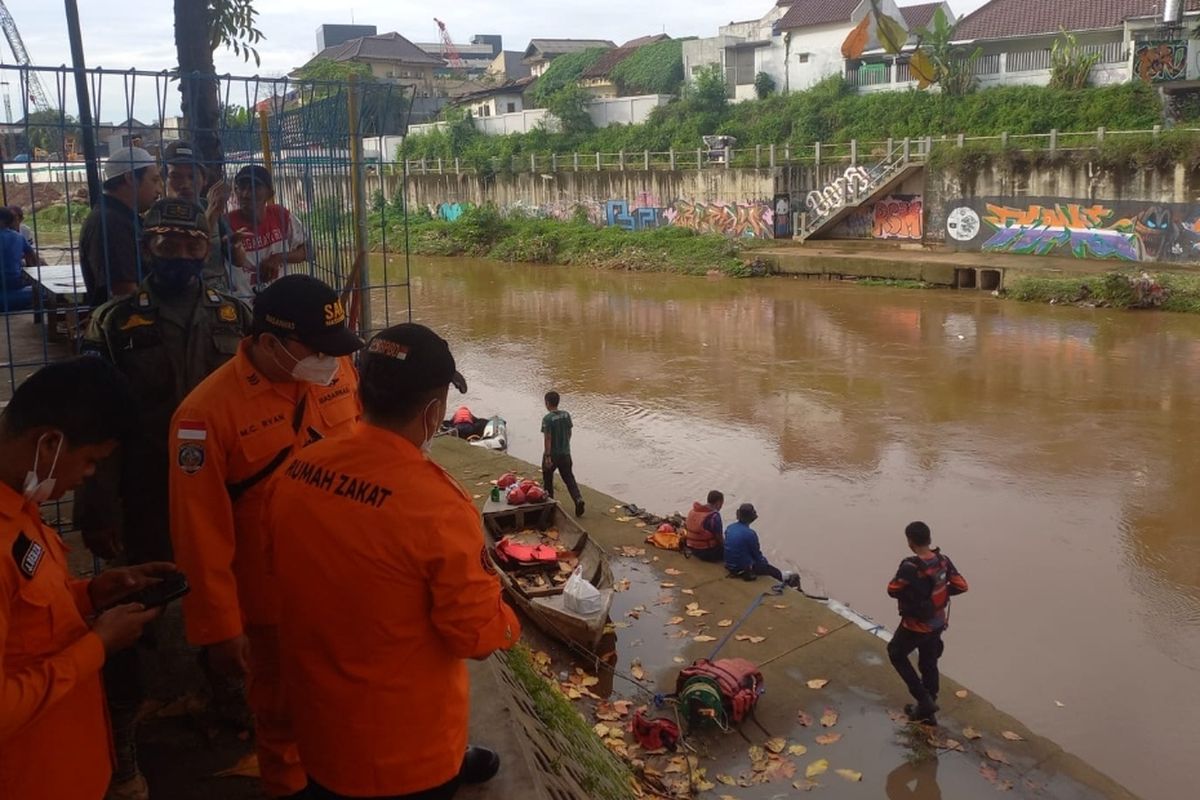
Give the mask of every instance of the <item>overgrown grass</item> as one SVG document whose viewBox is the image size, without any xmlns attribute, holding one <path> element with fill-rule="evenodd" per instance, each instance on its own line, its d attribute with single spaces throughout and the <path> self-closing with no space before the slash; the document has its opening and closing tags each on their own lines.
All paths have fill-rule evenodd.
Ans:
<svg viewBox="0 0 1200 800">
<path fill-rule="evenodd" d="M 1005 292 L 1006 296 L 1019 301 L 1045 303 L 1086 305 L 1125 309 L 1144 308 L 1134 284 L 1142 276 L 1141 272 L 1117 272 L 1097 275 L 1065 277 L 1038 277 L 1028 276 L 1016 278 Z M 1162 272 L 1150 276 L 1163 290 L 1162 302 L 1153 307 L 1163 310 L 1185 313 L 1200 313 L 1200 275 L 1169 272 Z"/>
<path fill-rule="evenodd" d="M 1079 90 L 1066 90 L 1029 86 L 996 87 L 957 97 L 925 91 L 858 93 L 837 75 L 809 89 L 729 105 L 715 104 L 698 92 L 684 91 L 679 99 L 654 111 L 645 124 L 609 127 L 588 133 L 558 134 L 540 130 L 505 136 L 488 136 L 473 130 L 412 135 L 406 142 L 407 159 L 459 158 L 481 169 L 507 170 L 513 157 L 547 153 L 694 150 L 702 145 L 702 135 L 718 133 L 737 136 L 739 149 L 788 144 L 794 149 L 821 143 L 964 134 L 974 136 L 1081 131 L 1093 131 L 1102 126 L 1110 130 L 1147 130 L 1162 121 L 1162 103 L 1155 89 L 1140 82 Z"/>
<path fill-rule="evenodd" d="M 484 257 L 503 261 L 573 265 L 633 271 L 649 271 L 702 274 L 714 269 L 736 277 L 747 273 L 747 268 L 738 257 L 746 245 L 741 241 L 716 234 L 703 234 L 681 227 L 665 227 L 632 233 L 615 227 L 599 227 L 587 221 L 586 216 L 570 221 L 502 215 L 496 209 L 484 206 L 468 209 L 454 222 L 432 219 L 427 213 L 415 214 L 410 221 L 410 241 L 412 252 L 424 255 Z M 389 206 L 372 211 L 370 229 L 377 240 L 385 228 L 390 241 L 398 241 L 403 234 L 399 215 Z"/>
<path fill-rule="evenodd" d="M 634 797 L 629 787 L 633 784 L 633 777 L 623 763 L 610 753 L 598 739 L 588 724 L 568 700 L 538 673 L 533 664 L 528 649 L 519 643 L 506 653 L 505 660 L 514 678 L 530 695 L 537 717 L 548 730 L 565 740 L 567 747 L 560 755 L 581 767 L 588 796 L 600 800 L 627 800 Z"/>
<path fill-rule="evenodd" d="M 58 204 L 45 207 L 34 212 L 26 211 L 26 225 L 35 230 L 38 241 L 43 244 L 53 244 L 66 243 L 71 236 L 78 239 L 83 221 L 91 210 L 86 202 L 76 202 L 71 205 L 69 214 L 66 204 Z M 68 227 L 68 217 L 70 217 L 70 224 Z"/>
</svg>

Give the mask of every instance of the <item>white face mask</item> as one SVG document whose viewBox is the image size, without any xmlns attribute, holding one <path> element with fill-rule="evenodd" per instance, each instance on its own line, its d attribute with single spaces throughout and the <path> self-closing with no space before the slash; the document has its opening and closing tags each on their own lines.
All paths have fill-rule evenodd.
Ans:
<svg viewBox="0 0 1200 800">
<path fill-rule="evenodd" d="M 293 359 L 294 363 L 291 369 L 287 370 L 272 353 L 272 357 L 280 368 L 289 372 L 292 378 L 298 381 L 311 383 L 323 386 L 327 386 L 331 384 L 338 371 L 339 362 L 337 357 L 319 353 L 311 355 L 301 359 L 296 359 L 290 352 L 283 348 L 286 353 Z"/>
<path fill-rule="evenodd" d="M 420 449 L 426 454 L 430 453 L 433 440 L 440 426 L 440 422 L 444 414 L 438 416 L 431 431 L 427 421 L 427 412 L 431 407 L 435 407 L 438 401 L 436 399 L 429 402 L 423 412 L 423 433 L 424 439 Z"/>
<path fill-rule="evenodd" d="M 53 492 L 56 482 L 53 476 L 65 436 L 60 433 L 53 461 L 46 479 L 39 481 L 38 466 L 41 444 L 44 438 L 51 434 L 43 434 L 38 440 L 35 450 L 35 461 L 32 469 L 26 473 L 23 485 L 23 496 L 26 501 L 38 505 L 49 499 Z"/>
</svg>

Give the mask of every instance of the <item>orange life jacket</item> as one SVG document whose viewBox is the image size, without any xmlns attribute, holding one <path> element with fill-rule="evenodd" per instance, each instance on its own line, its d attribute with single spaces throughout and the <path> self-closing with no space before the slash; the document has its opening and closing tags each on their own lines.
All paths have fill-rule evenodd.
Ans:
<svg viewBox="0 0 1200 800">
<path fill-rule="evenodd" d="M 686 544 L 691 550 L 708 550 L 722 545 L 719 535 L 704 528 L 704 522 L 716 511 L 710 507 L 699 503 L 694 503 L 693 508 L 688 514 L 685 520 Z"/>
</svg>

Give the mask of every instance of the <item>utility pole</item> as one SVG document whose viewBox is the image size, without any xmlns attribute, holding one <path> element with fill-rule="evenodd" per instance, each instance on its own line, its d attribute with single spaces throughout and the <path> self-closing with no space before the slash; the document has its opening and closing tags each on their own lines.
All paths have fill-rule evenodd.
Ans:
<svg viewBox="0 0 1200 800">
<path fill-rule="evenodd" d="M 83 50 L 78 9 L 76 0 L 64 0 L 68 29 L 79 112 L 79 116 L 87 176 L 89 204 L 94 206 L 101 196 L 102 186 L 100 179 L 96 143 Z"/>
</svg>

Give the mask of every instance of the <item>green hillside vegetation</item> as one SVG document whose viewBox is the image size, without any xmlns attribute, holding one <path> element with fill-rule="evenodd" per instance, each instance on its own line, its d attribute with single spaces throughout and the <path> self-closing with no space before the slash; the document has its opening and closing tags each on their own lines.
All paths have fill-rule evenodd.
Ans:
<svg viewBox="0 0 1200 800">
<path fill-rule="evenodd" d="M 738 138 L 737 148 L 788 144 L 795 149 L 821 142 L 876 141 L 893 138 L 951 135 L 990 136 L 1006 132 L 1013 135 L 1058 131 L 1147 130 L 1160 123 L 1164 109 L 1156 89 L 1139 82 L 1079 90 L 1018 86 L 982 90 L 960 97 L 918 90 L 858 94 L 838 75 L 805 90 L 734 104 L 726 103 L 720 71 L 715 71 L 686 86 L 678 99 L 654 111 L 647 123 L 562 134 L 539 130 L 505 136 L 485 136 L 461 120 L 453 130 L 414 135 L 407 142 L 408 159 L 461 158 L 463 165 L 486 170 L 506 168 L 514 155 L 582 152 L 696 151 L 706 134 L 729 134 Z M 636 76 L 644 74 L 637 61 L 627 68 Z M 547 76 L 565 59 L 571 55 L 554 60 Z M 643 58 L 656 61 L 662 54 L 654 51 Z"/>
<path fill-rule="evenodd" d="M 614 67 L 610 75 L 623 95 L 654 94 L 674 94 L 678 92 L 683 82 L 682 40 L 667 40 L 641 47 Z"/>
<path fill-rule="evenodd" d="M 545 107 L 556 92 L 566 86 L 577 82 L 584 71 L 590 67 L 607 51 L 603 48 L 592 48 L 578 52 L 562 55 L 554 59 L 529 91 L 529 97 L 534 107 Z"/>
</svg>

